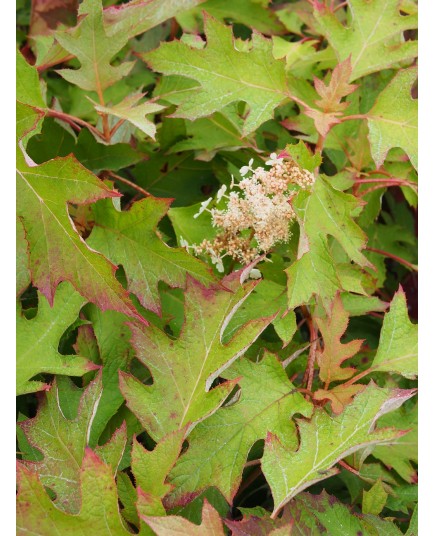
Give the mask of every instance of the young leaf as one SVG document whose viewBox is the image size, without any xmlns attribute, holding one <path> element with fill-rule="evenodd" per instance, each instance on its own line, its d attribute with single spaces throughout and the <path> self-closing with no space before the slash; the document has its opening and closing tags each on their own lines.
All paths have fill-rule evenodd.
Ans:
<svg viewBox="0 0 434 536">
<path fill-rule="evenodd" d="M 202 513 L 202 521 L 200 526 L 194 524 L 184 518 L 179 516 L 153 517 L 142 515 L 141 517 L 155 532 L 157 536 L 178 536 L 182 535 L 189 536 L 202 536 L 208 534 L 215 536 L 224 536 L 223 524 L 218 513 L 209 503 L 205 498 Z"/>
<path fill-rule="evenodd" d="M 316 317 L 315 320 L 321 332 L 323 343 L 323 349 L 317 353 L 317 361 L 320 369 L 319 374 L 321 380 L 328 386 L 331 382 L 345 380 L 353 376 L 355 369 L 352 367 L 342 368 L 341 364 L 359 351 L 363 341 L 361 340 L 354 340 L 348 343 L 343 344 L 340 342 L 348 326 L 349 315 L 345 310 L 341 298 L 337 295 L 331 306 L 331 313 L 325 318 Z"/>
<path fill-rule="evenodd" d="M 401 287 L 394 297 L 391 303 L 389 312 L 385 315 L 381 332 L 379 344 L 376 355 L 371 366 L 375 371 L 392 372 L 400 374 L 404 377 L 414 379 L 417 375 L 417 339 L 418 327 L 409 320 L 405 295 Z"/>
<path fill-rule="evenodd" d="M 417 14 L 406 16 L 400 14 L 400 0 L 348 0 L 347 22 L 343 25 L 336 14 L 322 3 L 316 2 L 314 13 L 321 29 L 341 62 L 351 55 L 352 71 L 350 82 L 368 74 L 391 67 L 404 60 L 410 60 L 417 56 L 417 42 L 403 39 L 403 31 L 417 28 Z"/>
<path fill-rule="evenodd" d="M 50 499 L 37 475 L 26 468 L 22 463 L 18 463 L 17 528 L 17 535 L 22 536 L 32 533 L 44 536 L 51 536 L 58 533 L 64 536 L 75 536 L 79 534 L 109 534 L 113 536 L 130 536 L 131 532 L 126 528 L 119 512 L 117 493 L 111 467 L 102 462 L 100 458 L 90 449 L 86 448 L 82 463 L 77 472 L 77 480 L 79 504 L 79 510 L 73 515 L 60 510 Z"/>
<path fill-rule="evenodd" d="M 143 385 L 133 377 L 124 373 L 120 373 L 120 386 L 129 407 L 154 439 L 158 440 L 170 432 L 195 423 L 214 413 L 237 383 L 236 379 L 221 384 L 211 389 L 212 382 L 236 359 L 241 356 L 271 322 L 273 317 L 255 319 L 247 323 L 226 343 L 222 342 L 226 326 L 238 308 L 255 287 L 255 283 L 240 284 L 240 272 L 234 272 L 222 280 L 225 290 L 216 288 L 207 289 L 190 277 L 187 281 L 187 289 L 185 293 L 185 321 L 179 338 L 175 341 L 153 326 L 143 329 L 138 325 L 131 325 L 133 336 L 132 341 L 138 358 L 149 368 L 153 378 L 153 385 Z"/>
<path fill-rule="evenodd" d="M 110 190 L 107 186 L 72 157 L 58 158 L 37 166 L 26 161 L 25 155 L 18 151 L 17 188 L 17 213 L 23 223 L 29 248 L 29 264 L 33 282 L 52 305 L 56 288 L 60 281 L 68 281 L 89 301 L 99 306 L 102 310 L 111 309 L 119 311 L 133 317 L 141 319 L 130 300 L 128 294 L 114 276 L 115 267 L 104 257 L 87 246 L 75 229 L 68 211 L 68 202 L 80 205 L 86 204 L 106 197 L 119 197 L 118 193 Z"/>
<path fill-rule="evenodd" d="M 352 70 L 350 58 L 348 58 L 336 66 L 331 75 L 330 81 L 328 87 L 323 81 L 314 76 L 314 84 L 317 92 L 321 99 L 314 102 L 319 107 L 321 111 L 309 108 L 305 110 L 306 115 L 313 118 L 316 128 L 321 135 L 325 136 L 333 125 L 340 122 L 339 116 L 341 116 L 343 111 L 348 107 L 349 103 L 341 102 L 344 97 L 355 91 L 358 85 L 348 84 Z"/>
<path fill-rule="evenodd" d="M 208 43 L 204 49 L 195 49 L 182 42 L 163 43 L 157 50 L 141 55 L 154 70 L 169 74 L 192 78 L 201 84 L 201 91 L 197 91 L 181 104 L 173 116 L 194 119 L 210 115 L 214 112 L 222 110 L 226 105 L 242 100 L 250 106 L 250 112 L 243 128 L 244 135 L 251 133 L 261 124 L 272 117 L 273 110 L 289 96 L 285 77 L 284 62 L 273 59 L 272 50 L 272 43 L 259 34 L 254 33 L 252 37 L 252 49 L 247 52 L 238 50 L 234 45 L 231 29 L 208 16 L 205 20 L 205 31 Z"/>
<path fill-rule="evenodd" d="M 60 338 L 69 326 L 77 319 L 79 311 L 86 301 L 83 297 L 74 290 L 70 284 L 62 283 L 57 290 L 52 308 L 39 292 L 38 311 L 36 317 L 30 320 L 26 319 L 19 309 L 17 313 L 17 353 L 16 384 L 17 394 L 27 393 L 44 389 L 44 383 L 37 381 L 30 381 L 32 377 L 40 373 L 61 374 L 75 376 L 80 376 L 98 367 L 84 357 L 73 355 L 67 356 L 59 354 L 58 349 Z"/>
<path fill-rule="evenodd" d="M 104 90 L 128 74 L 133 66 L 133 62 L 126 62 L 114 67 L 110 63 L 113 58 L 124 46 L 128 40 L 128 36 L 124 33 L 119 32 L 108 36 L 103 22 L 103 14 L 101 0 L 84 0 L 79 7 L 78 13 L 80 17 L 80 23 L 73 29 L 56 33 L 56 39 L 65 50 L 77 57 L 81 65 L 79 69 L 62 69 L 58 72 L 68 81 L 87 91 L 95 91 L 102 96 Z"/>
<path fill-rule="evenodd" d="M 174 489 L 166 500 L 167 505 L 183 504 L 207 487 L 216 486 L 231 504 L 241 481 L 242 472 L 250 449 L 257 440 L 264 439 L 268 432 L 274 433 L 289 445 L 297 446 L 297 439 L 295 427 L 290 417 L 298 413 L 308 417 L 312 414 L 313 406 L 295 391 L 282 366 L 275 356 L 267 354 L 258 365 L 246 359 L 240 359 L 223 375 L 230 379 L 241 377 L 239 384 L 241 391 L 239 399 L 221 408 L 214 414 L 203 422 L 197 425 L 188 438 L 189 448 L 181 457 L 169 476 L 169 482 L 174 485 Z"/>
<path fill-rule="evenodd" d="M 105 106 L 95 103 L 95 109 L 100 112 L 112 115 L 122 120 L 128 121 L 154 140 L 155 140 L 156 127 L 153 122 L 146 118 L 146 115 L 153 113 L 157 113 L 165 107 L 149 101 L 138 104 L 136 103 L 144 96 L 140 93 L 127 96 L 123 101 L 115 105 L 109 106 Z"/>
<path fill-rule="evenodd" d="M 19 424 L 31 445 L 41 451 L 44 457 L 42 461 L 38 462 L 23 461 L 22 465 L 30 471 L 39 475 L 42 484 L 52 489 L 56 495 L 56 506 L 71 513 L 75 513 L 79 510 L 80 499 L 79 478 L 81 465 L 91 428 L 93 417 L 99 402 L 102 388 L 100 373 L 95 380 L 88 385 L 81 398 L 76 418 L 72 420 L 65 419 L 59 403 L 58 385 L 55 380 L 50 391 L 46 393 L 35 418 L 24 421 Z"/>
<path fill-rule="evenodd" d="M 273 434 L 268 435 L 262 460 L 262 469 L 272 491 L 274 502 L 274 515 L 293 497 L 309 486 L 333 475 L 339 471 L 333 466 L 343 458 L 356 451 L 372 445 L 392 443 L 406 432 L 394 429 L 374 429 L 375 424 L 380 416 L 397 408 L 416 392 L 412 390 L 392 390 L 378 388 L 375 384 L 371 384 L 355 398 L 338 417 L 332 418 L 322 409 L 317 409 L 310 421 L 298 421 L 300 444 L 297 450 L 289 449 Z"/>
<path fill-rule="evenodd" d="M 400 147 L 407 153 L 413 166 L 417 169 L 418 161 L 418 132 L 417 128 L 418 112 L 418 103 L 411 95 L 411 89 L 416 80 L 417 74 L 416 68 L 411 68 L 399 71 L 390 83 L 379 95 L 374 105 L 368 113 L 369 138 L 372 156 L 378 168 L 382 165 L 390 149 L 394 147 Z"/>
<path fill-rule="evenodd" d="M 366 386 L 362 384 L 353 384 L 351 385 L 338 385 L 331 389 L 326 390 L 324 389 L 317 389 L 314 393 L 314 399 L 319 401 L 322 400 L 329 400 L 331 403 L 331 408 L 335 414 L 340 414 L 348 404 L 350 404 L 354 396 L 364 390 Z"/>
<path fill-rule="evenodd" d="M 183 248 L 170 248 L 159 238 L 157 228 L 158 223 L 167 213 L 171 201 L 166 199 L 159 199 L 150 197 L 137 202 L 127 211 L 117 211 L 110 200 L 102 201 L 94 205 L 93 212 L 95 219 L 95 224 L 92 233 L 87 241 L 90 247 L 102 252 L 108 259 L 117 264 L 122 264 L 126 273 L 129 290 L 138 297 L 143 306 L 161 315 L 161 309 L 158 291 L 158 281 L 163 281 L 173 287 L 183 287 L 188 273 L 204 284 L 209 284 L 215 280 L 210 269 L 202 262 L 190 255 Z"/>
</svg>

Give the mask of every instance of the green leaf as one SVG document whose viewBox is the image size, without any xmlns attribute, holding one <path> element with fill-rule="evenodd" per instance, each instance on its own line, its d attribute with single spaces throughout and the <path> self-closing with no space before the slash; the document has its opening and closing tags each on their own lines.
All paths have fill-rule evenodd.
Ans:
<svg viewBox="0 0 434 536">
<path fill-rule="evenodd" d="M 73 226 L 68 210 L 68 202 L 80 205 L 87 204 L 106 197 L 119 197 L 117 193 L 111 190 L 94 175 L 79 164 L 73 157 L 57 158 L 39 166 L 27 162 L 25 156 L 18 151 L 17 186 L 17 213 L 23 224 L 29 246 L 29 265 L 33 282 L 52 305 L 56 287 L 60 281 L 68 281 L 89 301 L 98 305 L 102 310 L 114 309 L 136 318 L 141 318 L 130 301 L 127 293 L 114 277 L 115 267 L 104 257 L 88 247 Z"/>
<path fill-rule="evenodd" d="M 203 505 L 202 516 L 202 521 L 200 526 L 194 524 L 184 518 L 179 516 L 153 517 L 142 515 L 141 517 L 155 532 L 157 536 L 177 536 L 181 535 L 190 536 L 202 536 L 208 534 L 215 536 L 224 536 L 223 524 L 217 511 L 205 500 Z"/>
<path fill-rule="evenodd" d="M 86 309 L 86 316 L 91 320 L 98 346 L 100 359 L 102 363 L 102 381 L 103 387 L 99 404 L 95 414 L 88 444 L 93 448 L 96 444 L 101 434 L 109 421 L 125 400 L 119 390 L 119 370 L 127 371 L 134 354 L 129 341 L 131 333 L 126 323 L 128 319 L 125 315 L 112 311 L 103 312 L 93 306 Z"/>
<path fill-rule="evenodd" d="M 28 265 L 27 242 L 26 242 L 24 229 L 20 220 L 16 217 L 16 266 L 17 270 L 16 277 L 16 293 L 18 297 L 29 285 L 31 280 Z"/>
<path fill-rule="evenodd" d="M 140 104 L 136 104 L 144 96 L 140 94 L 133 94 L 128 96 L 119 103 L 111 106 L 105 106 L 95 103 L 95 109 L 99 112 L 112 115 L 122 120 L 130 122 L 140 130 L 150 137 L 155 140 L 156 127 L 153 122 L 146 118 L 146 115 L 161 111 L 165 107 L 153 102 L 147 101 Z"/>
<path fill-rule="evenodd" d="M 239 360 L 224 374 L 225 378 L 233 379 L 240 378 L 241 394 L 203 422 L 198 424 L 189 436 L 189 449 L 181 457 L 169 476 L 169 482 L 175 487 L 165 502 L 171 505 L 182 504 L 209 486 L 216 486 L 227 500 L 231 503 L 239 487 L 244 466 L 250 449 L 257 440 L 264 439 L 268 432 L 272 432 L 296 449 L 297 443 L 296 429 L 290 417 L 297 413 L 309 417 L 314 407 L 295 391 L 280 362 L 272 354 L 267 354 L 258 365 L 246 359 Z"/>
<path fill-rule="evenodd" d="M 391 443 L 404 433 L 393 429 L 374 429 L 374 425 L 380 416 L 397 408 L 414 394 L 414 390 L 399 390 L 381 389 L 371 383 L 363 392 L 356 396 L 352 404 L 347 406 L 339 417 L 332 418 L 322 409 L 317 409 L 309 422 L 301 420 L 297 422 L 300 440 L 299 449 L 287 448 L 274 434 L 269 434 L 266 441 L 262 465 L 263 472 L 271 488 L 274 501 L 274 515 L 293 497 L 306 488 L 337 473 L 335 465 L 338 461 L 352 453 L 373 445 Z"/>
<path fill-rule="evenodd" d="M 16 58 L 16 100 L 24 104 L 39 107 L 45 107 L 45 103 L 42 94 L 37 69 L 26 62 L 22 54 L 17 49 Z"/>
<path fill-rule="evenodd" d="M 183 248 L 170 248 L 158 237 L 157 224 L 166 214 L 170 204 L 170 200 L 150 197 L 137 202 L 127 211 L 117 211 L 110 200 L 102 201 L 96 204 L 93 208 L 95 223 L 92 233 L 87 242 L 90 247 L 102 252 L 108 259 L 117 264 L 122 264 L 126 274 L 129 290 L 137 296 L 144 307 L 160 314 L 161 308 L 158 293 L 158 281 L 163 281 L 173 287 L 183 287 L 188 273 L 204 284 L 208 284 L 215 281 L 210 269 L 203 263 L 189 254 Z"/>
<path fill-rule="evenodd" d="M 111 467 L 103 463 L 99 457 L 90 449 L 86 448 L 82 464 L 77 475 L 79 489 L 80 509 L 73 515 L 63 512 L 50 499 L 37 475 L 29 470 L 22 464 L 18 463 L 17 530 L 17 535 L 22 536 L 31 533 L 47 536 L 58 534 L 75 536 L 79 534 L 109 534 L 113 536 L 128 536 L 132 533 L 126 528 L 119 512 L 117 493 Z"/>
<path fill-rule="evenodd" d="M 418 455 L 418 408 L 416 404 L 411 408 L 404 407 L 393 413 L 384 416 L 379 419 L 379 425 L 390 427 L 397 426 L 409 430 L 407 434 L 401 438 L 397 439 L 395 443 L 386 447 L 378 446 L 372 451 L 372 455 L 383 463 L 387 467 L 391 467 L 406 481 L 410 483 L 416 483 L 418 478 L 417 471 L 412 464 L 412 462 L 417 463 Z"/>
<path fill-rule="evenodd" d="M 377 371 L 398 373 L 407 378 L 416 378 L 417 374 L 417 343 L 418 327 L 409 320 L 405 295 L 401 287 L 394 297 L 391 303 L 389 312 L 385 315 L 378 348 L 376 355 L 372 363 L 371 368 Z"/>
<path fill-rule="evenodd" d="M 42 452 L 44 460 L 35 462 L 23 461 L 22 465 L 32 472 L 38 474 L 42 484 L 53 490 L 56 495 L 56 507 L 75 514 L 78 510 L 80 502 L 80 490 L 79 479 L 81 466 L 92 424 L 93 416 L 98 405 L 102 387 L 100 373 L 95 380 L 88 385 L 81 398 L 76 418 L 72 420 L 66 419 L 59 404 L 58 386 L 56 380 L 41 403 L 37 414 L 35 418 L 24 421 L 20 425 L 30 444 Z"/>
<path fill-rule="evenodd" d="M 43 295 L 39 293 L 39 302 L 37 316 L 28 321 L 19 309 L 17 313 L 17 355 L 16 384 L 17 394 L 32 392 L 44 389 L 44 383 L 39 381 L 28 381 L 39 373 L 61 374 L 75 376 L 80 376 L 96 368 L 93 363 L 84 357 L 73 355 L 66 356 L 59 353 L 58 349 L 60 338 L 69 326 L 77 319 L 79 311 L 86 301 L 83 297 L 79 294 L 67 283 L 62 283 L 57 290 L 52 308 L 50 307 Z"/>
<path fill-rule="evenodd" d="M 323 4 L 317 3 L 314 13 L 321 30 L 335 51 L 340 62 L 350 57 L 353 69 L 350 82 L 370 73 L 393 67 L 399 62 L 412 59 L 417 56 L 417 42 L 403 39 L 403 31 L 417 28 L 417 14 L 406 16 L 400 14 L 400 0 L 348 0 L 347 19 L 345 23 L 340 22 L 339 13 L 335 14 Z"/>
<path fill-rule="evenodd" d="M 412 98 L 411 89 L 417 78 L 417 68 L 412 68 L 399 71 L 390 83 L 379 95 L 374 105 L 368 113 L 369 138 L 372 156 L 378 168 L 382 165 L 390 149 L 394 147 L 400 147 L 407 153 L 413 166 L 417 169 L 418 161 L 418 140 L 417 135 L 418 105 L 417 100 Z"/>
<path fill-rule="evenodd" d="M 190 9 L 203 2 L 203 0 L 133 0 L 122 4 L 106 8 L 103 12 L 104 22 L 108 36 L 120 34 L 125 35 L 127 39 L 131 38 L 144 32 L 185 11 Z"/>
<path fill-rule="evenodd" d="M 252 34 L 252 50 L 241 52 L 234 45 L 231 29 L 210 17 L 205 17 L 205 31 L 207 38 L 207 46 L 201 50 L 180 42 L 163 43 L 157 50 L 141 55 L 155 70 L 166 74 L 177 75 L 193 79 L 201 84 L 201 91 L 197 91 L 180 105 L 173 116 L 191 119 L 208 116 L 234 102 L 243 101 L 249 105 L 250 111 L 243 130 L 244 135 L 251 133 L 261 124 L 272 117 L 274 109 L 287 98 L 289 94 L 285 78 L 284 63 L 273 58 L 272 51 L 272 43 L 259 34 Z"/>
<path fill-rule="evenodd" d="M 367 238 L 365 234 L 355 222 L 354 217 L 360 212 L 361 202 L 355 197 L 335 189 L 326 178 L 321 176 L 316 179 L 312 193 L 300 192 L 294 200 L 293 205 L 300 224 L 300 235 L 298 258 L 286 271 L 288 279 L 288 305 L 290 309 L 308 301 L 313 294 L 319 295 L 325 304 L 330 303 L 336 293 L 343 286 L 338 276 L 336 263 L 332 257 L 327 242 L 327 236 L 333 236 L 337 241 L 351 260 L 363 267 L 372 265 L 360 251 L 366 246 Z"/>
<path fill-rule="evenodd" d="M 364 514 L 368 514 L 379 515 L 383 509 L 386 503 L 388 495 L 384 488 L 381 480 L 378 480 L 368 491 L 364 490 L 363 495 L 362 510 Z"/>
<path fill-rule="evenodd" d="M 110 63 L 114 56 L 119 53 L 129 39 L 124 32 L 108 35 L 104 26 L 101 0 L 84 0 L 79 7 L 80 22 L 76 27 L 70 30 L 56 32 L 56 39 L 65 50 L 77 57 L 81 65 L 79 69 L 62 69 L 58 72 L 69 82 L 77 85 L 81 88 L 88 91 L 95 91 L 101 95 L 103 90 L 129 74 L 134 62 L 125 62 L 115 67 Z"/>
<path fill-rule="evenodd" d="M 157 440 L 170 432 L 195 423 L 214 413 L 231 391 L 238 380 L 228 381 L 211 389 L 212 382 L 236 359 L 243 354 L 273 319 L 269 317 L 252 320 L 237 331 L 230 341 L 223 343 L 225 328 L 233 315 L 253 289 L 255 283 L 240 284 L 240 272 L 235 272 L 223 279 L 221 283 L 225 290 L 217 288 L 206 289 L 190 277 L 187 281 L 187 288 L 185 294 L 185 320 L 179 339 L 173 340 L 153 326 L 143 329 L 137 324 L 131 326 L 133 334 L 133 344 L 138 359 L 149 368 L 153 378 L 153 385 L 143 385 L 133 377 L 124 373 L 120 373 L 120 385 L 128 406 L 138 418 L 151 436 Z"/>
</svg>

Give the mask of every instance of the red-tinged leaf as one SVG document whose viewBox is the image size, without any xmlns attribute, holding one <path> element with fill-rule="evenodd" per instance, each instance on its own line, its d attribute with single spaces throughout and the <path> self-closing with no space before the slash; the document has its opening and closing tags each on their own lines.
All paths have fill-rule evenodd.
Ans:
<svg viewBox="0 0 434 536">
<path fill-rule="evenodd" d="M 352 402 L 354 396 L 366 388 L 366 385 L 356 384 L 347 386 L 339 385 L 330 390 L 318 389 L 314 394 L 314 400 L 330 400 L 332 409 L 335 414 L 341 414 L 345 407 Z"/>
<path fill-rule="evenodd" d="M 180 458 L 167 479 L 174 486 L 174 490 L 168 495 L 165 504 L 171 507 L 184 504 L 205 489 L 212 486 L 218 488 L 228 502 L 232 503 L 241 482 L 243 470 L 250 450 L 257 441 L 265 439 L 267 432 L 273 432 L 289 445 L 297 446 L 297 433 L 292 417 L 297 414 L 307 417 L 312 415 L 313 405 L 294 389 L 281 364 L 274 355 L 267 353 L 260 362 L 256 364 L 244 358 L 233 364 L 222 376 L 232 379 L 239 377 L 240 392 L 236 400 L 225 406 L 196 426 L 188 437 L 189 447 Z"/>
<path fill-rule="evenodd" d="M 352 72 L 351 61 L 350 57 L 336 66 L 332 72 L 329 84 L 327 85 L 321 80 L 314 76 L 314 85 L 317 92 L 321 99 L 315 102 L 322 111 L 327 112 L 342 112 L 349 104 L 345 102 L 341 102 L 344 97 L 355 91 L 358 86 L 355 84 L 349 84 Z"/>
<path fill-rule="evenodd" d="M 381 416 L 399 407 L 407 400 L 415 394 L 415 390 L 382 389 L 371 383 L 367 388 L 355 397 L 353 403 L 347 406 L 339 416 L 333 418 L 324 409 L 318 408 L 310 421 L 298 421 L 300 444 L 296 451 L 289 449 L 273 434 L 268 435 L 262 460 L 262 470 L 271 488 L 274 501 L 273 518 L 277 515 L 278 511 L 296 495 L 311 485 L 336 474 L 338 470 L 335 466 L 337 462 L 352 453 L 370 446 L 381 444 L 390 444 L 407 432 L 389 428 L 376 429 L 375 424 Z"/>
<path fill-rule="evenodd" d="M 61 23 L 67 25 L 73 23 L 76 16 L 78 4 L 78 0 L 32 0 L 30 24 L 29 35 L 33 36 L 38 35 L 49 35 Z"/>
<path fill-rule="evenodd" d="M 17 213 L 23 224 L 28 244 L 29 263 L 33 283 L 46 297 L 51 305 L 57 285 L 62 281 L 69 281 L 83 296 L 103 310 L 112 309 L 144 321 L 135 309 L 126 292 L 114 276 L 116 268 L 102 255 L 88 247 L 75 229 L 68 211 L 68 202 L 80 205 L 90 203 L 106 197 L 119 197 L 118 193 L 113 191 L 72 157 L 57 158 L 37 166 L 26 160 L 25 155 L 18 151 L 17 188 Z"/>
<path fill-rule="evenodd" d="M 17 535 L 24 536 L 35 534 L 42 536 L 52 536 L 56 535 L 74 536 L 87 534 L 119 536 L 131 536 L 131 532 L 126 528 L 119 512 L 118 499 L 115 482 L 111 467 L 102 462 L 100 458 L 90 449 L 86 447 L 84 456 L 77 471 L 79 479 L 79 511 L 72 515 L 61 510 L 50 499 L 38 475 L 28 470 L 22 463 L 18 462 L 17 529 Z"/>
<path fill-rule="evenodd" d="M 39 462 L 22 461 L 22 464 L 30 471 L 39 475 L 42 484 L 53 490 L 56 495 L 56 507 L 72 513 L 78 512 L 80 501 L 80 493 L 79 474 L 93 419 L 102 391 L 101 372 L 97 377 L 86 389 L 81 398 L 76 418 L 70 421 L 64 417 L 60 403 L 57 382 L 53 383 L 51 390 L 45 394 L 35 418 L 19 423 L 30 444 L 43 454 L 43 460 Z"/>
<path fill-rule="evenodd" d="M 159 536 L 202 536 L 206 535 L 215 536 L 224 536 L 223 524 L 217 511 L 205 499 L 202 512 L 202 521 L 200 526 L 194 524 L 182 517 L 178 516 L 156 517 L 146 516 L 142 515 L 141 517 L 155 532 Z"/>
<path fill-rule="evenodd" d="M 181 287 L 185 285 L 187 273 L 205 285 L 216 281 L 210 269 L 204 263 L 190 255 L 182 248 L 170 248 L 159 237 L 157 233 L 158 222 L 167 214 L 171 201 L 167 199 L 159 199 L 150 197 L 135 203 L 130 210 L 121 212 L 115 209 L 111 200 L 104 200 L 97 203 L 93 208 L 93 213 L 95 217 L 95 225 L 87 242 L 89 246 L 98 250 L 114 263 L 122 265 L 126 274 L 129 290 L 138 297 L 143 306 L 161 315 L 161 308 L 158 290 L 158 282 L 163 281 L 173 287 Z"/>
<path fill-rule="evenodd" d="M 320 110 L 309 107 L 305 109 L 305 114 L 314 119 L 315 127 L 322 136 L 326 136 L 333 125 L 340 123 L 340 119 L 343 111 L 347 108 L 349 103 L 341 101 L 343 98 L 355 91 L 357 85 L 348 83 L 351 77 L 352 70 L 350 57 L 336 66 L 332 72 L 330 80 L 328 85 L 316 77 L 314 77 L 314 85 L 317 92 L 321 99 L 314 101 Z"/>
<path fill-rule="evenodd" d="M 26 319 L 21 310 L 18 307 L 16 325 L 17 340 L 16 357 L 17 362 L 16 375 L 16 384 L 17 394 L 30 393 L 44 388 L 44 384 L 39 381 L 30 380 L 35 376 L 42 373 L 59 374 L 74 376 L 80 376 L 96 368 L 95 364 L 80 355 L 61 355 L 58 350 L 60 340 L 63 334 L 77 318 L 80 310 L 86 301 L 69 283 L 61 283 L 55 296 L 53 305 L 51 308 L 43 295 L 39 293 L 38 298 L 38 310 L 36 316 L 30 320 Z"/>
<path fill-rule="evenodd" d="M 170 432 L 198 422 L 216 411 L 237 383 L 237 379 L 223 383 L 211 389 L 212 382 L 234 361 L 242 355 L 275 317 L 260 318 L 250 321 L 240 328 L 228 342 L 223 342 L 225 330 L 233 315 L 256 286 L 255 282 L 240 283 L 240 272 L 235 272 L 222 279 L 223 290 L 220 286 L 207 289 L 191 278 L 187 278 L 187 288 L 185 294 L 185 321 L 179 338 L 175 341 L 154 326 L 143 328 L 135 323 L 130 326 L 133 334 L 132 340 L 137 356 L 149 369 L 153 378 L 153 385 L 143 385 L 134 377 L 124 373 L 120 373 L 120 387 L 129 407 L 153 438 L 157 440 Z"/>
<path fill-rule="evenodd" d="M 351 367 L 344 368 L 340 367 L 343 362 L 353 356 L 359 351 L 363 341 L 361 340 L 355 340 L 344 344 L 340 342 L 348 326 L 349 315 L 345 310 L 341 298 L 337 295 L 331 307 L 330 315 L 325 318 L 314 318 L 321 332 L 323 343 L 323 350 L 317 353 L 317 359 L 320 370 L 320 379 L 327 385 L 334 381 L 346 380 L 354 374 L 355 369 Z"/>
</svg>

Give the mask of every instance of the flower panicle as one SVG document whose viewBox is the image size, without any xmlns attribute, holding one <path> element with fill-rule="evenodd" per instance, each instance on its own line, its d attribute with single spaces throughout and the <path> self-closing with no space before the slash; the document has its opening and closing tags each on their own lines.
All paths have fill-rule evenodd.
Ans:
<svg viewBox="0 0 434 536">
<path fill-rule="evenodd" d="M 202 203 L 194 218 L 198 218 L 205 210 L 211 214 L 212 224 L 220 231 L 212 241 L 204 239 L 200 245 L 188 245 L 186 241 L 181 241 L 181 246 L 191 249 L 197 254 L 208 254 L 219 272 L 224 272 L 223 259 L 227 256 L 246 265 L 262 254 L 269 252 L 274 245 L 287 242 L 291 238 L 290 224 L 296 217 L 291 204 L 295 186 L 301 189 L 309 189 L 314 185 L 315 177 L 311 172 L 302 168 L 290 157 L 280 157 L 273 152 L 265 163 L 269 168 L 253 167 L 254 160 L 250 159 L 249 164 L 240 168 L 241 181 L 236 185 L 233 175 L 230 185 L 222 185 L 216 195 L 215 204 L 219 205 L 222 200 L 226 200 L 226 207 L 222 209 L 210 207 L 214 198 L 208 199 Z"/>
</svg>

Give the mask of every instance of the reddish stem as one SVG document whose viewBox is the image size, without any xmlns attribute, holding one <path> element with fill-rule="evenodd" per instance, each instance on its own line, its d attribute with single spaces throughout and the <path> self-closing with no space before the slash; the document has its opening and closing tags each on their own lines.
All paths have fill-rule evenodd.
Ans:
<svg viewBox="0 0 434 536">
<path fill-rule="evenodd" d="M 110 171 L 108 171 L 108 175 L 117 180 L 133 188 L 139 192 L 146 197 L 151 196 L 152 198 L 152 194 L 151 194 L 144 189 L 137 185 L 133 182 Z"/>
<path fill-rule="evenodd" d="M 392 259 L 414 271 L 418 271 L 418 270 L 417 266 L 404 259 L 393 254 L 379 249 L 368 247 L 365 248 L 365 249 L 372 252 L 379 254 Z"/>
<path fill-rule="evenodd" d="M 360 476 L 360 475 L 359 471 L 358 471 L 352 467 L 343 460 L 341 460 L 337 463 L 352 473 L 358 476 Z"/>
<path fill-rule="evenodd" d="M 77 125 L 81 125 L 87 128 L 91 131 L 101 139 L 104 139 L 102 133 L 95 127 L 84 120 L 66 113 L 51 109 L 37 108 L 39 110 L 44 113 L 48 116 L 60 119 L 71 125 L 75 130 L 80 131 L 80 127 Z"/>
</svg>

